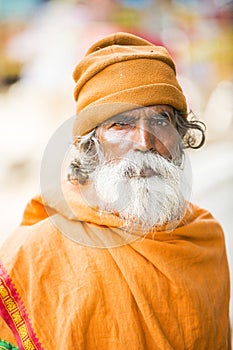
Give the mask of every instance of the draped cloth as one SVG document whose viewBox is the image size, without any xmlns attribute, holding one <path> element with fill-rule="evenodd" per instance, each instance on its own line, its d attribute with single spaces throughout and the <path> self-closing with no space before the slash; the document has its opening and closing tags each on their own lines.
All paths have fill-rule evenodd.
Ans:
<svg viewBox="0 0 233 350">
<path fill-rule="evenodd" d="M 21 349 L 36 349 L 41 350 L 60 349 L 143 350 L 141 349 L 182 350 L 231 349 L 229 311 L 229 271 L 222 228 L 209 212 L 190 203 L 191 210 L 176 228 L 168 230 L 164 228 L 114 247 L 98 247 L 78 241 L 79 237 L 97 237 L 119 234 L 122 230 L 119 218 L 111 214 L 101 215 L 83 202 L 74 186 L 68 185 L 66 189 L 66 199 L 75 214 L 75 219 L 66 216 L 66 211 L 55 197 L 45 204 L 40 197 L 36 197 L 28 204 L 21 224 L 3 245 L 0 254 L 1 259 L 0 272 L 0 313 L 2 317 L 0 324 L 0 338 L 12 342 Z M 54 221 L 55 217 L 74 224 L 78 233 L 78 239 L 70 239 Z"/>
</svg>

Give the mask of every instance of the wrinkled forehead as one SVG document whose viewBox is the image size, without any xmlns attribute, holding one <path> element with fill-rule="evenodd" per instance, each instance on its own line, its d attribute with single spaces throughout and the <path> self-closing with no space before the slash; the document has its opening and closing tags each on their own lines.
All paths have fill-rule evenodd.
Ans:
<svg viewBox="0 0 233 350">
<path fill-rule="evenodd" d="M 115 115 L 104 122 L 103 124 L 107 123 L 113 120 L 126 120 L 129 118 L 133 118 L 138 119 L 143 118 L 150 119 L 148 118 L 153 117 L 156 115 L 161 115 L 161 114 L 168 118 L 172 122 L 174 118 L 174 108 L 168 105 L 155 105 L 153 106 L 141 107 L 126 111 Z"/>
</svg>

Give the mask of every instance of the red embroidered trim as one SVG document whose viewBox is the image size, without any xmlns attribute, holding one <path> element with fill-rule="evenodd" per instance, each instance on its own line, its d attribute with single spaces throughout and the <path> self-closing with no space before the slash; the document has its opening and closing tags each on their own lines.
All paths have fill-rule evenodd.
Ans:
<svg viewBox="0 0 233 350">
<path fill-rule="evenodd" d="M 43 350 L 43 349 L 36 336 L 33 330 L 28 316 L 18 293 L 16 289 L 13 284 L 11 279 L 0 262 L 0 314 L 9 326 L 11 329 L 21 350 Z"/>
</svg>

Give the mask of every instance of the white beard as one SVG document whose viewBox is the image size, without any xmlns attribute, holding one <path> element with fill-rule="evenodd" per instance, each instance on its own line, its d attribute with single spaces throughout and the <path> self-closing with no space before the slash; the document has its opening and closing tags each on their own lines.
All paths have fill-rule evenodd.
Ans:
<svg viewBox="0 0 233 350">
<path fill-rule="evenodd" d="M 144 231 L 148 231 L 153 227 L 163 225 L 175 220 L 180 220 L 184 214 L 185 200 L 183 192 L 184 186 L 184 180 L 181 168 L 175 165 L 161 156 L 150 152 L 144 153 L 137 151 L 131 151 L 126 154 L 122 160 L 101 164 L 96 169 L 90 176 L 96 191 L 98 199 L 98 205 L 100 210 L 114 213 L 126 220 L 126 226 L 133 229 L 139 225 Z M 141 171 L 146 168 L 151 168 L 155 173 L 155 175 L 148 177 L 141 176 Z"/>
</svg>

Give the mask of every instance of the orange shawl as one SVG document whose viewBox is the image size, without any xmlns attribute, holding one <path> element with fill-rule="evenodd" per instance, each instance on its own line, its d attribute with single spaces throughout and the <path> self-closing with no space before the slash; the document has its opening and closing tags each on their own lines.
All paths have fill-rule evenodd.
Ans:
<svg viewBox="0 0 233 350">
<path fill-rule="evenodd" d="M 142 239 L 114 248 L 93 248 L 75 242 L 60 233 L 47 213 L 41 200 L 39 196 L 30 202 L 25 211 L 22 224 L 5 243 L 1 249 L 0 308 L 4 321 L 0 321 L 0 338 L 17 343 L 20 349 L 71 349 L 85 350 L 90 349 L 119 350 L 132 349 L 191 350 L 231 349 L 230 338 L 229 305 L 229 274 L 223 233 L 221 227 L 209 212 L 192 205 L 192 211 L 178 227 L 172 231 L 161 230 L 155 234 L 149 233 Z M 68 185 L 66 192 L 66 199 L 77 215 L 75 223 L 79 235 L 107 235 L 110 231 L 119 233 L 120 221 L 113 215 L 102 215 L 85 205 L 72 185 Z M 62 207 L 54 196 L 50 203 L 50 214 L 68 220 Z"/>
</svg>

